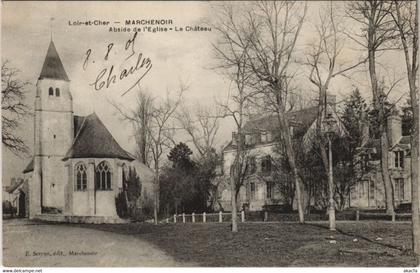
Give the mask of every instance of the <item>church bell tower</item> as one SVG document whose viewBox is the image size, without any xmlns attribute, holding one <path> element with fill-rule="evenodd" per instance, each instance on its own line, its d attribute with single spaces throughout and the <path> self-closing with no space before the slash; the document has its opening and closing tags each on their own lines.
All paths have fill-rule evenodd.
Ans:
<svg viewBox="0 0 420 273">
<path fill-rule="evenodd" d="M 63 211 L 64 207 L 64 192 L 66 177 L 68 176 L 62 160 L 72 144 L 74 132 L 73 125 L 73 106 L 69 83 L 69 79 L 66 73 L 53 41 L 51 39 L 41 72 L 36 85 L 35 112 L 34 137 L 34 174 L 31 195 L 31 203 L 32 215 L 43 213 L 59 213 Z"/>
</svg>

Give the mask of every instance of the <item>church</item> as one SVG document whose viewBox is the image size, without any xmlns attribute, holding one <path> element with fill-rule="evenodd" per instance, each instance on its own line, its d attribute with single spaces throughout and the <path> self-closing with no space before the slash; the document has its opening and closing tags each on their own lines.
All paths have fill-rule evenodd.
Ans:
<svg viewBox="0 0 420 273">
<path fill-rule="evenodd" d="M 93 113 L 87 116 L 78 116 L 73 114 L 73 104 L 69 79 L 53 42 L 51 40 L 46 56 L 36 87 L 34 122 L 34 153 L 33 158 L 23 172 L 28 181 L 29 191 L 29 218 L 63 222 L 115 223 L 122 222 L 117 213 L 115 197 L 123 190 L 123 179 L 124 171 L 130 166 L 136 167 L 142 181 L 144 190 L 150 190 L 153 179 L 153 172 L 120 146 L 100 119 L 97 114 Z"/>
</svg>

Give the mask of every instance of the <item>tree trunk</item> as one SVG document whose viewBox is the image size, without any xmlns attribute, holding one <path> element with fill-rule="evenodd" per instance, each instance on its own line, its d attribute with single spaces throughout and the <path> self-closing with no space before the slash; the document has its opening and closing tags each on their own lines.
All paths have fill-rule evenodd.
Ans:
<svg viewBox="0 0 420 273">
<path fill-rule="evenodd" d="M 375 55 L 376 51 L 371 40 L 374 39 L 374 34 L 373 30 L 369 29 L 368 55 L 369 63 L 369 71 L 374 102 L 374 106 L 378 113 L 380 125 L 379 127 L 381 148 L 381 169 L 382 177 L 384 185 L 385 193 L 387 214 L 394 214 L 394 202 L 393 189 L 390 178 L 389 174 L 388 165 L 388 158 L 389 146 L 386 128 L 386 120 L 382 96 L 383 96 L 382 91 L 379 90 L 376 72 L 376 59 Z"/>
<path fill-rule="evenodd" d="M 232 215 L 232 232 L 236 232 L 238 231 L 237 220 L 236 198 L 236 176 L 234 171 L 232 171 L 231 174 L 230 178 L 231 186 L 231 197 Z"/>
<path fill-rule="evenodd" d="M 328 176 L 329 196 L 329 229 L 331 230 L 335 230 L 336 225 L 335 218 L 335 212 L 334 191 L 333 175 L 332 160 L 332 150 L 331 139 L 332 138 L 328 137 Z"/>
<path fill-rule="evenodd" d="M 416 253 L 419 260 L 420 252 L 420 230 L 419 207 L 419 192 L 418 173 L 419 163 L 418 159 L 419 155 L 419 112 L 418 103 L 416 102 L 413 110 L 414 122 L 414 131 L 411 137 L 411 184 L 412 194 L 411 198 L 412 204 L 412 231 L 413 241 L 412 245 L 414 253 Z"/>
</svg>

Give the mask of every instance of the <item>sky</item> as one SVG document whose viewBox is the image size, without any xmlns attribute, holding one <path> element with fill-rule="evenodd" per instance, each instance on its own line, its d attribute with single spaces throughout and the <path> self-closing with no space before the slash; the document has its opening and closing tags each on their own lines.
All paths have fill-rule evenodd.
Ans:
<svg viewBox="0 0 420 273">
<path fill-rule="evenodd" d="M 140 86 L 158 98 L 165 96 L 167 92 L 175 95 L 181 81 L 190 87 L 184 97 L 187 104 L 206 104 L 214 102 L 215 98 L 222 99 L 227 97 L 230 84 L 225 77 L 211 69 L 214 63 L 211 47 L 217 36 L 217 32 L 140 32 L 133 43 L 128 42 L 130 46 L 134 45 L 135 55 L 125 62 L 131 49 L 126 50 L 127 41 L 133 38 L 133 33 L 109 32 L 109 26 L 124 27 L 125 20 L 149 19 L 164 19 L 173 21 L 172 27 L 179 27 L 202 25 L 205 20 L 212 20 L 213 3 L 203 1 L 193 2 L 82 2 L 2 2 L 2 26 L 1 49 L 2 61 L 9 60 L 11 66 L 21 71 L 20 78 L 31 83 L 27 90 L 26 102 L 33 107 L 36 82 L 42 67 L 51 36 L 70 80 L 70 86 L 76 115 L 87 115 L 93 112 L 97 114 L 123 148 L 133 153 L 135 145 L 131 126 L 127 123 L 122 122 L 118 114 L 108 102 L 115 101 L 129 110 L 134 106 L 136 91 L 136 87 L 122 97 L 121 94 L 134 84 L 140 75 L 145 72 L 144 67 L 107 88 L 95 90 L 94 82 L 103 68 L 108 73 L 112 64 L 117 77 L 124 68 L 129 69 L 136 61 L 141 52 L 142 59 L 148 57 L 152 65 L 151 70 L 140 80 Z M 4 186 L 9 184 L 10 178 L 19 175 L 29 161 L 29 158 L 20 158 L 3 149 L 2 166 Z M 366 73 L 361 72 L 353 82 L 343 78 L 335 80 L 331 88 L 339 98 L 347 95 L 356 84 L 365 96 L 369 97 Z M 304 26 L 299 44 L 300 50 L 297 58 L 303 58 L 306 45 L 312 41 L 314 36 L 314 27 L 308 22 Z M 391 54 L 384 58 L 383 66 L 387 71 L 390 66 L 394 74 L 403 75 L 403 67 L 399 57 Z M 23 122 L 18 134 L 22 136 L 32 150 L 33 143 L 33 119 L 29 118 Z M 228 141 L 234 126 L 231 120 L 222 121 L 218 142 L 219 147 Z M 105 26 L 77 26 L 72 22 L 89 20 L 109 21 L 111 25 Z M 353 49 L 350 41 L 345 47 L 347 62 L 359 58 L 360 52 Z M 315 20 L 321 2 L 310 1 L 309 7 L 308 21 Z M 302 79 L 300 88 L 310 96 L 313 96 L 313 89 L 301 68 Z M 109 43 L 113 44 L 106 61 L 105 57 Z M 91 52 L 85 68 L 86 53 L 90 48 Z"/>
</svg>

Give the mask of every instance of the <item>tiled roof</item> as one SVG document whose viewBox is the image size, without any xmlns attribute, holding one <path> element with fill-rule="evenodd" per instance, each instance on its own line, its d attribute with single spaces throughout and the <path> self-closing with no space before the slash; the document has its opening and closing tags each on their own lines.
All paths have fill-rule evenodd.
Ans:
<svg viewBox="0 0 420 273">
<path fill-rule="evenodd" d="M 39 78 L 40 79 L 48 78 L 49 79 L 57 79 L 62 80 L 69 81 L 68 77 L 64 69 L 63 65 L 55 47 L 55 46 L 52 40 L 49 46 L 45 60 Z"/>
<path fill-rule="evenodd" d="M 126 159 L 131 161 L 136 159 L 122 148 L 120 146 L 102 122 L 94 112 L 93 114 L 86 116 L 80 125 L 72 146 L 68 151 L 63 160 L 66 160 L 70 158 L 115 158 Z M 79 118 L 78 121 L 80 123 Z"/>
<path fill-rule="evenodd" d="M 286 117 L 291 125 L 294 125 L 294 134 L 295 134 L 301 131 L 306 131 L 316 118 L 317 116 L 318 107 L 312 107 L 304 109 L 287 113 Z M 268 115 L 270 116 L 265 116 L 248 121 L 244 126 L 243 130 L 246 132 L 259 131 L 257 130 L 263 131 L 267 131 L 274 130 L 278 128 L 278 121 L 277 116 L 273 115 Z"/>
</svg>

